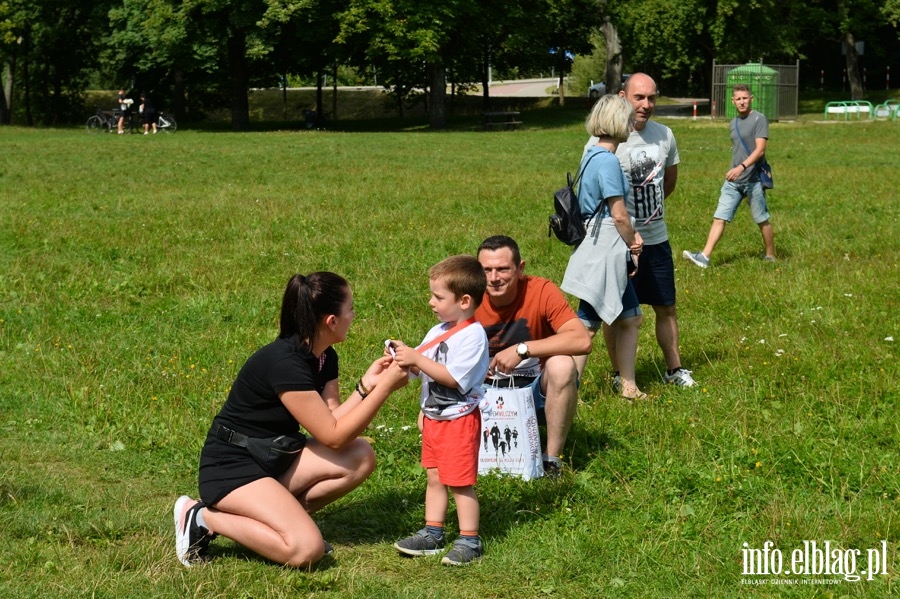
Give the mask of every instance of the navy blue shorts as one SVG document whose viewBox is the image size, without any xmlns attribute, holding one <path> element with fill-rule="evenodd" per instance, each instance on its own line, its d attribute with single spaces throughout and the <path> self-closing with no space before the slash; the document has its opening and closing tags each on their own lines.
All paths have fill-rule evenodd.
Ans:
<svg viewBox="0 0 900 599">
<path fill-rule="evenodd" d="M 674 265 L 671 246 L 667 239 L 664 243 L 644 246 L 639 258 L 639 267 L 637 273 L 631 280 L 640 303 L 655 306 L 671 306 L 676 304 L 676 297 L 674 271 Z"/>
</svg>

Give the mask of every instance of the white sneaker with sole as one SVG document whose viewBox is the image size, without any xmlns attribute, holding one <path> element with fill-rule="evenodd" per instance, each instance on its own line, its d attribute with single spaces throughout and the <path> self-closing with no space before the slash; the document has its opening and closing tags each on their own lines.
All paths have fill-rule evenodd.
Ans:
<svg viewBox="0 0 900 599">
<path fill-rule="evenodd" d="M 696 381 L 692 377 L 692 372 L 683 368 L 679 368 L 677 371 L 670 375 L 665 373 L 664 378 L 665 382 L 669 384 L 673 384 L 677 386 L 692 387 L 696 385 Z"/>
</svg>

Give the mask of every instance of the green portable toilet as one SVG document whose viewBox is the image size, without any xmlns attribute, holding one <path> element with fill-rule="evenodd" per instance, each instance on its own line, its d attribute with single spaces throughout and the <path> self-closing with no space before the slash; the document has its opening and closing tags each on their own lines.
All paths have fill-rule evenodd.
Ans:
<svg viewBox="0 0 900 599">
<path fill-rule="evenodd" d="M 759 63 L 748 63 L 728 71 L 726 75 L 726 107 L 725 116 L 729 119 L 736 117 L 738 112 L 731 101 L 732 87 L 737 84 L 745 84 L 749 86 L 753 95 L 752 108 L 762 113 L 771 121 L 777 120 L 778 115 L 777 110 L 778 76 L 777 71 Z"/>
</svg>

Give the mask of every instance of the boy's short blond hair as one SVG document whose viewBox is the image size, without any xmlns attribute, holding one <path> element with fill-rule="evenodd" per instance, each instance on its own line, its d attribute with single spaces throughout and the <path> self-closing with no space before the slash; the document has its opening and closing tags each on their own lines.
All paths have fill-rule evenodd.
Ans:
<svg viewBox="0 0 900 599">
<path fill-rule="evenodd" d="M 444 283 L 449 291 L 453 293 L 457 300 L 464 295 L 469 295 L 473 301 L 473 305 L 477 307 L 481 304 L 487 285 L 486 275 L 483 268 L 477 258 L 469 255 L 456 255 L 447 258 L 436 264 L 429 269 L 429 278 L 433 280 L 439 280 Z"/>
<path fill-rule="evenodd" d="M 733 95 L 739 92 L 747 92 L 751 97 L 753 96 L 752 91 L 749 85 L 745 84 L 735 84 L 732 89 L 732 93 Z"/>
<path fill-rule="evenodd" d="M 609 137 L 620 143 L 627 141 L 635 123 L 634 109 L 630 102 L 621 96 L 608 94 L 601 97 L 594 105 L 586 120 L 585 126 L 588 133 L 593 136 L 600 137 Z"/>
</svg>

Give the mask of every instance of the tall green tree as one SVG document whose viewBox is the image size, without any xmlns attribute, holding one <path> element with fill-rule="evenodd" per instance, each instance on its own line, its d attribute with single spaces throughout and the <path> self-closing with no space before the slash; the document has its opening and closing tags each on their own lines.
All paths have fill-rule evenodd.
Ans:
<svg viewBox="0 0 900 599">
<path fill-rule="evenodd" d="M 320 124 L 325 111 L 323 95 L 324 75 L 329 69 L 333 72 L 341 61 L 350 60 L 349 51 L 335 41 L 340 32 L 339 15 L 345 4 L 336 0 L 267 0 L 267 9 L 260 24 L 274 41 L 272 60 L 278 72 L 284 75 L 315 76 L 317 85 L 316 102 L 316 111 Z"/>
<path fill-rule="evenodd" d="M 189 78 L 214 69 L 216 51 L 214 46 L 198 35 L 193 35 L 189 16 L 190 5 L 174 0 L 123 0 L 121 4 L 112 8 L 109 13 L 110 33 L 103 57 L 117 81 L 113 87 L 122 87 L 133 81 L 136 86 L 152 94 L 156 103 L 165 101 L 176 115 L 182 118 L 188 114 L 185 103 L 186 89 Z"/>
<path fill-rule="evenodd" d="M 5 116 L 9 119 L 11 99 L 17 95 L 21 97 L 25 123 L 31 125 L 38 121 L 46 125 L 61 124 L 81 110 L 81 92 L 89 72 L 96 65 L 98 49 L 104 38 L 97 34 L 104 31 L 105 16 L 110 4 L 104 0 L 7 0 L 0 7 L 2 38 L 0 42 L 0 63 L 4 64 L 5 79 L 4 88 L 9 90 L 9 99 L 4 92 Z"/>
<path fill-rule="evenodd" d="M 883 13 L 891 25 L 898 29 L 898 34 L 900 34 L 900 0 L 886 0 L 882 9 Z"/>
<path fill-rule="evenodd" d="M 762 60 L 791 60 L 798 57 L 803 42 L 801 25 L 806 22 L 808 12 L 801 2 L 793 0 L 754 0 L 753 4 L 740 0 L 609 0 L 609 11 L 621 37 L 626 62 L 630 70 L 648 72 L 663 86 L 672 91 L 697 93 L 710 89 L 709 75 L 714 60 L 721 63 L 752 62 Z"/>
<path fill-rule="evenodd" d="M 447 120 L 446 97 L 447 69 L 452 63 L 454 52 L 452 41 L 461 36 L 468 26 L 478 22 L 481 5 L 477 0 L 351 0 L 341 17 L 342 28 L 339 40 L 361 50 L 365 61 L 378 67 L 380 73 L 397 91 L 419 85 L 428 90 L 428 105 L 429 121 L 431 128 L 444 128 Z M 403 80 L 407 77 L 416 77 L 418 71 L 425 75 L 417 81 Z"/>
</svg>

